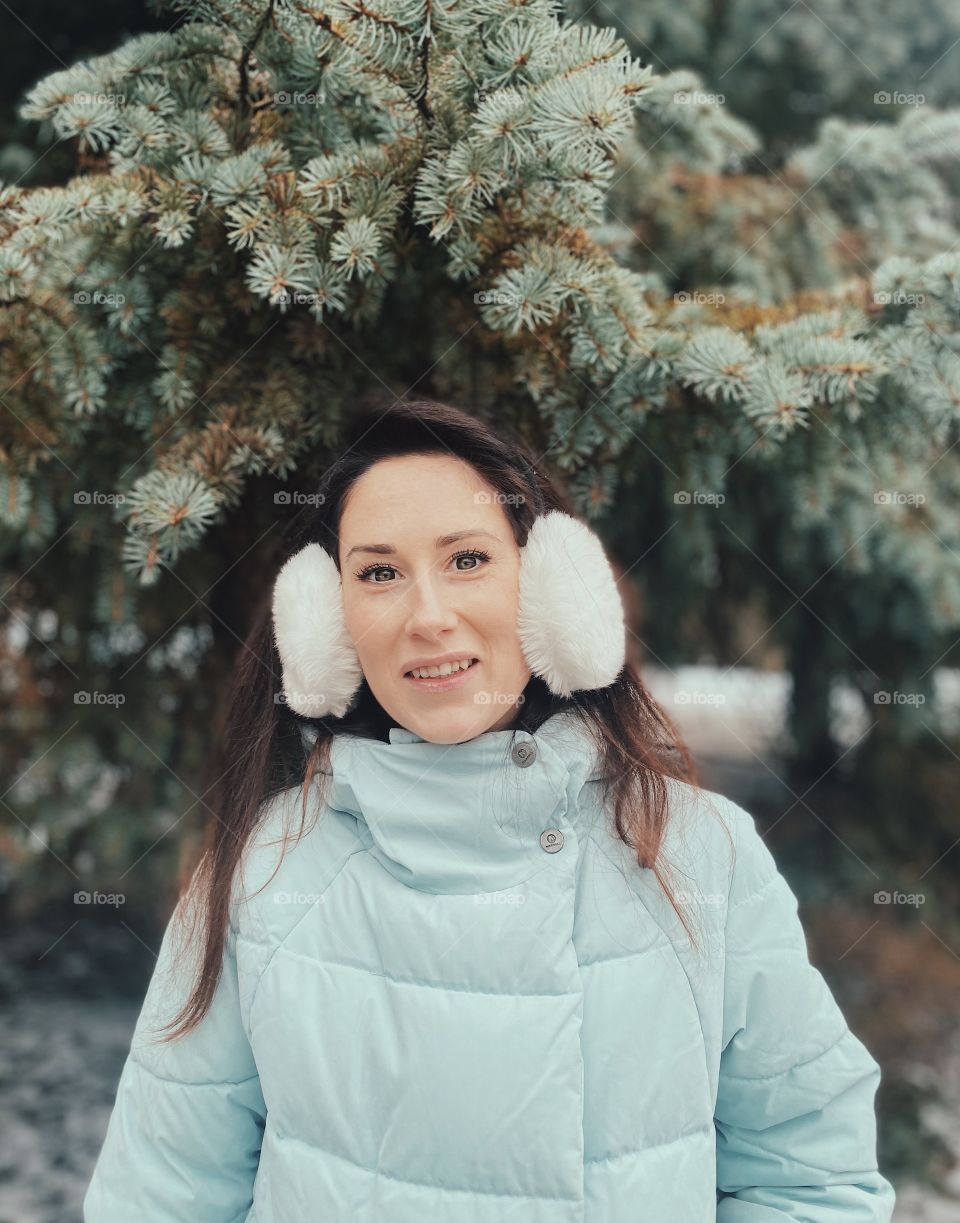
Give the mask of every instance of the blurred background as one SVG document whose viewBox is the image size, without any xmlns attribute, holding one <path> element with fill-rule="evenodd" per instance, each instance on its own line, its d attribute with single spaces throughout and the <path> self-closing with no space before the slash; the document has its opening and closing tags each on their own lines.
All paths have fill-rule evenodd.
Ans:
<svg viewBox="0 0 960 1223">
<path fill-rule="evenodd" d="M 258 591 L 275 569 L 284 517 L 329 461 L 357 394 L 375 390 L 445 397 L 521 428 L 604 538 L 630 603 L 633 657 L 694 751 L 703 783 L 748 807 L 798 898 L 812 958 L 885 1073 L 878 1097 L 881 1168 L 898 1186 L 897 1223 L 960 1219 L 960 515 L 958 322 L 960 318 L 960 7 L 934 0 L 917 10 L 884 0 L 577 0 L 565 17 L 621 42 L 645 72 L 629 122 L 575 171 L 542 155 L 543 175 L 516 161 L 488 192 L 457 187 L 455 160 L 393 157 L 405 124 L 442 122 L 448 152 L 503 89 L 531 86 L 505 38 L 481 57 L 473 43 L 405 119 L 386 91 L 397 65 L 371 41 L 362 80 L 284 0 L 158 5 L 118 0 L 87 7 L 15 0 L 0 5 L 0 712 L 0 1026 L 0 1223 L 76 1221 L 165 922 L 201 832 L 214 721 Z"/>
</svg>

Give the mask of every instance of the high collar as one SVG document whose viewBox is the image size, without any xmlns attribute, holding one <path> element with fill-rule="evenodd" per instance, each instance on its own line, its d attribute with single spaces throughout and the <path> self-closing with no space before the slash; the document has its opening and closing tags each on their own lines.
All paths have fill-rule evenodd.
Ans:
<svg viewBox="0 0 960 1223">
<path fill-rule="evenodd" d="M 580 812 L 578 798 L 585 782 L 600 778 L 600 759 L 592 738 L 573 713 L 562 711 L 551 716 L 535 733 L 519 730 L 490 730 L 459 744 L 436 744 L 403 727 L 390 727 L 389 742 L 340 734 L 332 740 L 327 795 L 329 806 L 362 820 L 373 840 L 369 851 L 398 880 L 419 890 L 437 893 L 483 893 L 503 890 L 529 877 L 548 863 L 540 834 L 556 827 L 575 828 Z"/>
</svg>

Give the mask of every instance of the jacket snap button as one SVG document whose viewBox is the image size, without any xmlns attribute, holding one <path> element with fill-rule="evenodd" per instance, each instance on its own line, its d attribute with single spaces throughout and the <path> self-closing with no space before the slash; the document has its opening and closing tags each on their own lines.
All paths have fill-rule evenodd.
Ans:
<svg viewBox="0 0 960 1223">
<path fill-rule="evenodd" d="M 512 758 L 515 763 L 522 767 L 526 767 L 533 763 L 536 758 L 537 752 L 536 745 L 532 742 L 519 742 L 514 745 L 512 751 Z"/>
<path fill-rule="evenodd" d="M 541 833 L 540 838 L 541 847 L 548 853 L 554 853 L 558 851 L 563 847 L 564 841 L 564 834 L 558 829 L 548 829 Z"/>
</svg>

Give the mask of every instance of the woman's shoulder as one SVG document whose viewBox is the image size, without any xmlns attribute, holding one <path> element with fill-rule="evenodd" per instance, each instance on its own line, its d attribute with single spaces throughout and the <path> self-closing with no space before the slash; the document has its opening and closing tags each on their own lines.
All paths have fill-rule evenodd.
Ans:
<svg viewBox="0 0 960 1223">
<path fill-rule="evenodd" d="M 757 826 L 756 818 L 747 808 L 725 795 L 678 779 L 667 779 L 668 797 L 668 818 L 664 842 L 666 856 L 697 880 L 701 888 L 722 896 L 726 911 L 766 889 L 779 875 L 777 864 Z"/>
<path fill-rule="evenodd" d="M 330 807 L 322 799 L 315 785 L 304 802 L 304 788 L 300 783 L 269 796 L 261 803 L 255 827 L 245 843 L 234 881 L 231 917 L 241 935 L 271 941 L 293 925 L 306 910 L 316 904 L 355 852 L 363 851 L 367 844 L 354 817 Z"/>
<path fill-rule="evenodd" d="M 626 913 L 635 913 L 638 900 L 675 946 L 675 950 L 688 947 L 688 924 L 695 926 L 698 938 L 722 955 L 731 915 L 743 904 L 741 916 L 750 919 L 749 900 L 759 898 L 756 913 L 774 913 L 779 922 L 792 906 L 792 898 L 749 809 L 724 794 L 677 779 L 666 777 L 666 812 L 656 865 L 638 864 L 636 847 L 621 839 L 607 811 L 601 821 L 599 802 L 588 838 L 598 844 L 589 854 L 590 892 L 597 895 L 597 879 L 603 883 L 602 891 L 612 915 L 626 900 Z M 627 893 L 611 872 L 613 865 Z"/>
</svg>

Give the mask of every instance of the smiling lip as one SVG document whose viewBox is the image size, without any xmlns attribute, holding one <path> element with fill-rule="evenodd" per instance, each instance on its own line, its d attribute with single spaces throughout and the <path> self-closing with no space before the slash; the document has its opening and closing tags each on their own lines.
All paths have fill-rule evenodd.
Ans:
<svg viewBox="0 0 960 1223">
<path fill-rule="evenodd" d="M 464 651 L 457 653 L 450 652 L 437 656 L 423 656 L 411 660 L 407 666 L 403 668 L 403 674 L 421 667 L 428 667 L 439 666 L 445 663 L 457 662 L 475 657 Z"/>
<path fill-rule="evenodd" d="M 415 678 L 408 674 L 404 674 L 405 681 L 425 692 L 436 693 L 445 692 L 462 686 L 473 672 L 481 665 L 479 661 L 475 661 L 466 671 L 458 670 L 447 676 L 442 676 L 426 678 Z"/>
</svg>

